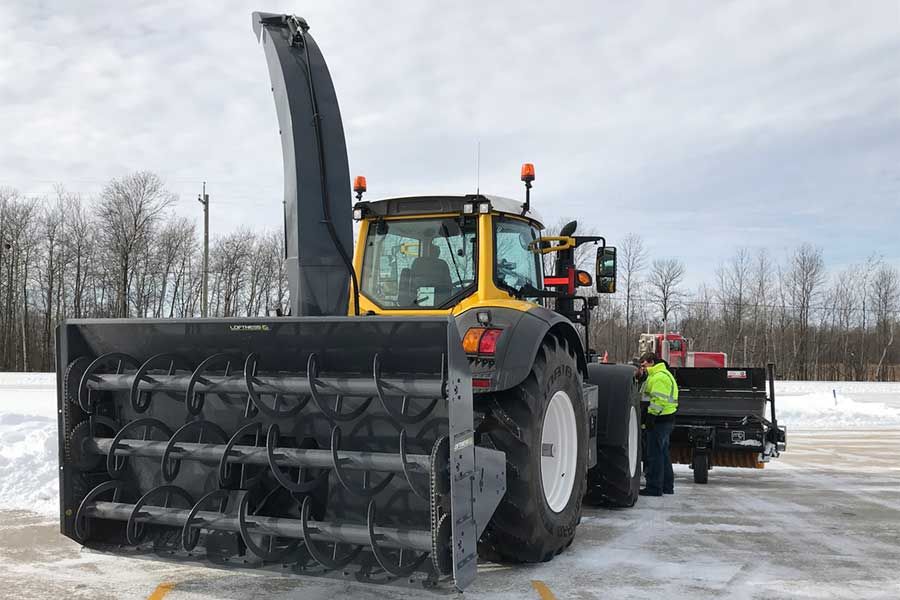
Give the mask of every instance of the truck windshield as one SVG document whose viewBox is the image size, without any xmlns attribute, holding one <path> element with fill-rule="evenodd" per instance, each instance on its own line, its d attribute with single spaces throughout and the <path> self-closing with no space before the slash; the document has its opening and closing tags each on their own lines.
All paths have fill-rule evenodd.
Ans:
<svg viewBox="0 0 900 600">
<path fill-rule="evenodd" d="M 381 221 L 369 224 L 362 267 L 361 291 L 380 307 L 392 309 L 433 309 L 451 307 L 476 288 L 476 219 L 467 217 L 463 218 L 412 219 Z"/>
</svg>

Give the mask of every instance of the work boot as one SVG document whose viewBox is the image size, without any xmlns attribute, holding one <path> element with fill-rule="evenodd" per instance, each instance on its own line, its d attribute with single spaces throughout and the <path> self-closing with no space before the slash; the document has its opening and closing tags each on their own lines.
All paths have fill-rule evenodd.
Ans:
<svg viewBox="0 0 900 600">
<path fill-rule="evenodd" d="M 655 496 L 657 497 L 662 495 L 662 494 L 658 492 L 654 492 L 645 488 L 643 488 L 639 490 L 639 495 L 644 496 Z"/>
</svg>

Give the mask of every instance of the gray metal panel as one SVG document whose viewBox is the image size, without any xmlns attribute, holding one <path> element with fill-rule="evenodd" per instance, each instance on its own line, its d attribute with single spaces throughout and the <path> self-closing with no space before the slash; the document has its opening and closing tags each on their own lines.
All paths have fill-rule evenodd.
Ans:
<svg viewBox="0 0 900 600">
<path fill-rule="evenodd" d="M 477 542 L 478 534 L 474 508 L 475 448 L 471 377 L 467 360 L 461 352 L 450 352 L 448 358 L 448 374 L 446 396 L 448 402 L 451 500 L 453 573 L 456 589 L 463 590 L 474 581 L 477 571 Z M 461 348 L 461 340 L 457 328 L 450 326 L 448 330 L 448 347 Z"/>
<path fill-rule="evenodd" d="M 326 206 L 338 241 L 347 257 L 352 253 L 352 205 L 346 144 L 335 90 L 324 59 L 314 40 L 305 30 L 306 21 L 285 15 L 253 13 L 253 28 L 264 47 L 273 91 L 281 137 L 284 166 L 284 194 L 286 249 L 286 267 L 289 278 L 293 315 L 347 315 L 350 275 L 346 261 L 329 233 L 325 218 Z"/>
</svg>

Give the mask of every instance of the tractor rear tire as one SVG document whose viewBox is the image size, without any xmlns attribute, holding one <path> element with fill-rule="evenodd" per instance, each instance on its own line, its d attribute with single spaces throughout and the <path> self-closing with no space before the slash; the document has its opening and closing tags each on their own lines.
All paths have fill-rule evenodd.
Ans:
<svg viewBox="0 0 900 600">
<path fill-rule="evenodd" d="M 585 488 L 589 433 L 583 396 L 582 379 L 574 353 L 564 339 L 548 335 L 540 347 L 529 375 L 518 387 L 476 399 L 484 418 L 478 428 L 479 444 L 505 451 L 507 461 L 507 490 L 479 542 L 479 556 L 495 562 L 546 562 L 571 545 L 581 514 L 581 503 Z M 554 429 L 559 433 L 552 444 L 545 443 Z"/>
<path fill-rule="evenodd" d="M 640 390 L 633 377 L 634 369 L 625 365 L 598 365 L 589 365 L 589 381 L 599 387 L 598 419 L 605 423 L 605 435 L 598 431 L 597 454 L 597 465 L 588 471 L 588 485 L 585 500 L 588 504 L 616 508 L 631 508 L 638 500 L 642 470 L 641 419 Z"/>
<path fill-rule="evenodd" d="M 692 462 L 693 476 L 694 482 L 698 484 L 705 484 L 708 482 L 709 458 L 706 453 L 694 453 Z"/>
</svg>

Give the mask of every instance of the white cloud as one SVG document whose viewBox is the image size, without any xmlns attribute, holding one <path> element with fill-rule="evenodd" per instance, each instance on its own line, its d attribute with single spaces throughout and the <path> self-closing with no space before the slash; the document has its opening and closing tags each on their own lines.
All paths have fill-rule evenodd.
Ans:
<svg viewBox="0 0 900 600">
<path fill-rule="evenodd" d="M 580 2 L 548 8 L 547 4 L 467 1 L 448 4 L 335 2 L 304 6 L 286 2 L 269 3 L 266 10 L 298 12 L 307 18 L 329 64 L 341 104 L 353 173 L 367 174 L 372 196 L 428 192 L 468 192 L 474 188 L 475 140 L 482 142 L 481 190 L 519 197 L 518 165 L 526 160 L 537 163 L 535 201 L 551 223 L 572 214 L 613 240 L 632 230 L 643 231 L 653 253 L 683 257 L 696 272 L 711 271 L 717 259 L 739 245 L 784 248 L 809 239 L 840 259 L 877 252 L 898 258 L 900 122 L 900 6 L 895 2 L 817 2 L 636 4 Z M 281 226 L 281 155 L 264 56 L 250 29 L 250 12 L 258 6 L 241 3 L 57 3 L 2 6 L 0 89 L 0 184 L 39 194 L 58 181 L 87 194 L 97 192 L 108 178 L 137 169 L 155 169 L 182 198 L 180 211 L 198 214 L 194 199 L 202 179 L 209 181 L 214 232 L 248 223 L 259 228 Z"/>
</svg>

